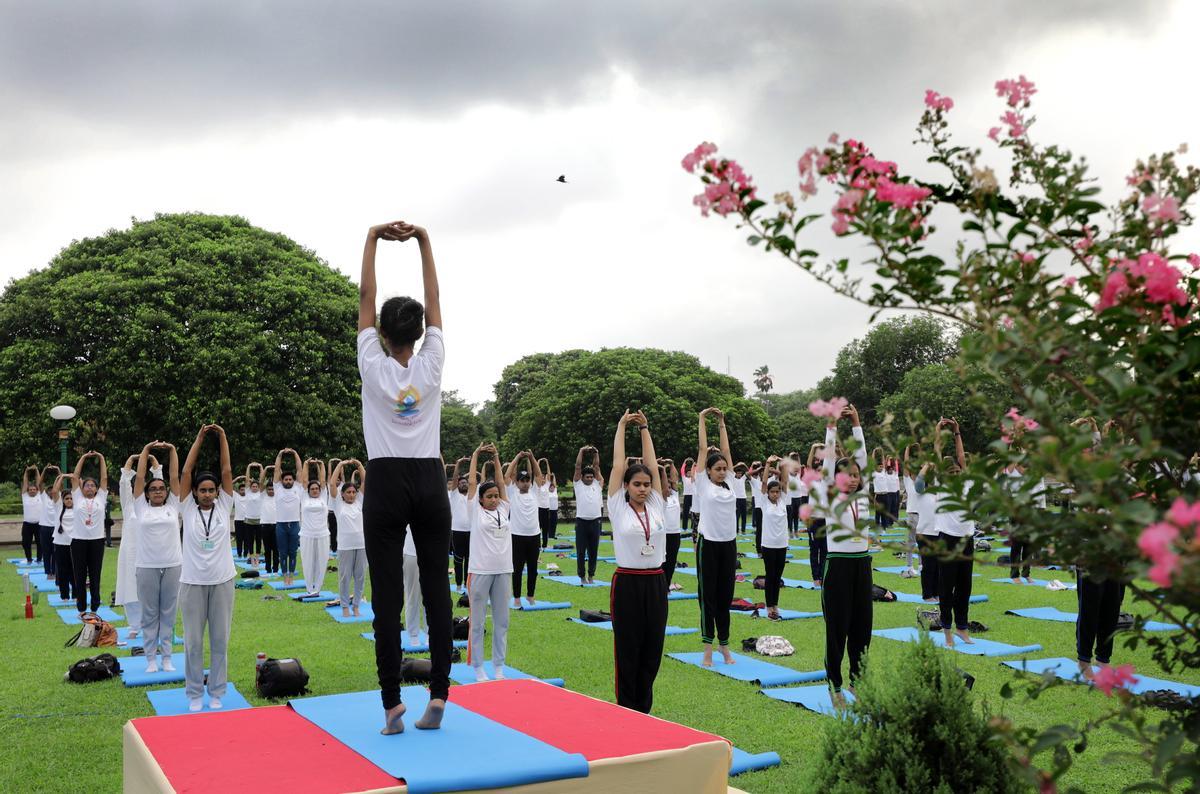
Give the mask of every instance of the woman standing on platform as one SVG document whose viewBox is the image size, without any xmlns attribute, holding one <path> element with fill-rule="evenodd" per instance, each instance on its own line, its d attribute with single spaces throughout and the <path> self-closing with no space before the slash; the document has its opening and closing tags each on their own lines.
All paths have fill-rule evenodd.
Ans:
<svg viewBox="0 0 1200 794">
<path fill-rule="evenodd" d="M 330 478 L 329 491 L 331 495 L 337 494 L 333 501 L 341 539 L 341 548 L 338 559 L 339 600 L 343 616 L 350 617 L 352 608 L 353 616 L 361 616 L 360 607 L 363 600 L 367 562 L 363 529 L 362 508 L 365 490 L 366 469 L 356 458 L 340 462 Z M 354 467 L 357 471 L 357 483 L 353 478 L 345 479 L 342 471 L 348 467 Z"/>
<path fill-rule="evenodd" d="M 726 665 L 735 661 L 729 648 L 730 606 L 733 596 L 737 562 L 736 543 L 736 496 L 726 481 L 733 464 L 723 412 L 711 407 L 700 412 L 698 423 L 698 457 L 705 460 L 703 471 L 695 471 L 694 480 L 698 511 L 702 517 L 696 546 L 697 566 L 700 593 L 701 637 L 704 647 L 702 665 L 711 667 L 714 635 Z M 719 451 L 705 453 L 708 449 L 706 419 L 711 414 L 719 419 Z"/>
<path fill-rule="evenodd" d="M 653 687 L 662 657 L 668 612 L 666 579 L 663 573 L 666 539 L 662 482 L 646 417 L 642 412 L 631 413 L 627 411 L 619 421 L 614 440 L 613 467 L 609 478 L 608 512 L 612 526 L 617 569 L 612 578 L 610 600 L 614 638 L 615 683 L 617 704 L 644 713 L 650 713 L 653 700 Z M 643 460 L 652 462 L 626 465 L 625 436 L 628 423 L 633 423 L 640 432 Z"/>
<path fill-rule="evenodd" d="M 90 587 L 90 609 L 93 613 L 101 607 L 101 576 L 105 543 L 104 521 L 108 496 L 107 483 L 107 468 L 104 456 L 100 452 L 90 451 L 79 458 L 74 472 L 71 476 L 74 519 L 71 548 L 77 611 L 82 614 L 88 607 L 88 591 Z M 84 465 L 89 458 L 97 459 L 99 467 L 99 480 L 82 476 Z"/>
<path fill-rule="evenodd" d="M 150 442 L 139 455 L 131 496 L 138 524 L 138 541 L 135 561 L 137 596 L 142 608 L 143 645 L 148 673 L 158 672 L 157 655 L 162 654 L 162 671 L 175 671 L 172 659 L 173 641 L 180 587 L 182 557 L 179 531 L 180 509 L 180 473 L 178 455 L 174 446 L 163 442 Z M 162 472 L 156 460 L 147 481 L 147 470 L 153 457 L 149 452 L 157 447 L 169 450 L 169 485 L 162 477 Z"/>
<path fill-rule="evenodd" d="M 227 658 L 233 609 L 235 571 L 231 546 L 231 512 L 233 505 L 233 477 L 228 442 L 223 429 L 217 425 L 205 425 L 200 430 L 185 462 L 179 483 L 183 521 L 182 559 L 178 605 L 183 617 L 185 650 L 186 694 L 191 712 L 201 711 L 206 682 L 210 709 L 220 709 L 227 688 L 228 674 Z M 208 472 L 194 473 L 204 439 L 210 432 L 217 437 L 220 449 L 220 476 Z M 210 661 L 206 679 L 204 662 L 204 636 L 206 627 L 209 639 Z"/>
<path fill-rule="evenodd" d="M 320 593 L 325 576 L 329 555 L 330 534 L 328 520 L 328 494 L 326 490 L 326 475 L 324 462 L 319 459 L 310 459 L 304 463 L 303 475 L 307 478 L 312 467 L 316 467 L 316 477 L 307 481 L 307 492 L 301 501 L 300 560 L 304 578 L 306 595 L 314 596 Z"/>
<path fill-rule="evenodd" d="M 424 715 L 414 724 L 419 729 L 439 729 L 449 691 L 451 639 L 451 600 L 445 572 L 450 550 L 450 508 L 440 448 L 441 383 L 445 353 L 437 273 L 428 233 L 423 228 L 399 221 L 370 228 L 364 247 L 360 285 L 357 352 L 360 373 L 364 437 L 369 458 L 367 470 L 373 488 L 364 501 L 364 532 L 373 599 L 376 663 L 385 717 L 384 735 L 402 733 L 405 708 L 400 699 L 400 631 L 403 602 L 403 545 L 410 528 L 417 554 L 422 598 L 426 610 L 431 658 L 430 699 Z M 410 297 L 393 297 L 384 302 L 376 330 L 376 250 L 379 239 L 402 242 L 415 239 L 420 249 L 425 306 Z M 414 348 L 424 335 L 420 351 Z"/>
<path fill-rule="evenodd" d="M 468 662 L 473 666 L 477 682 L 488 680 L 483 657 L 483 641 L 486 615 L 490 603 L 492 615 L 492 661 L 495 678 L 503 680 L 509 620 L 508 600 L 511 596 L 512 552 L 509 505 L 506 499 L 505 479 L 499 454 L 494 445 L 482 444 L 472 455 L 468 485 L 467 503 L 472 525 L 468 583 L 470 610 Z M 492 455 L 494 477 L 479 484 L 478 462 L 481 455 Z"/>
<path fill-rule="evenodd" d="M 766 496 L 761 505 L 763 521 L 761 556 L 765 566 L 765 596 L 769 619 L 779 620 L 778 601 L 786 559 L 790 533 L 788 522 L 790 514 L 790 499 L 788 495 L 788 461 L 772 455 L 764 466 L 761 477 L 763 490 Z"/>
</svg>

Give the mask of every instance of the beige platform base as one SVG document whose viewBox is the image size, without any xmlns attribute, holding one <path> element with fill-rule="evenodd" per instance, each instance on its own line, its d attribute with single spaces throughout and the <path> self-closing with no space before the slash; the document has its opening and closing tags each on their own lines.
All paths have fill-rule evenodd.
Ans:
<svg viewBox="0 0 1200 794">
<path fill-rule="evenodd" d="M 741 794 L 727 785 L 732 753 L 730 745 L 722 740 L 694 745 L 682 749 L 663 751 L 591 762 L 588 777 L 513 787 L 475 790 L 466 794 L 481 794 L 485 792 L 510 792 L 517 794 L 634 794 L 638 792 L 686 792 L 690 794 Z M 126 722 L 123 732 L 124 758 L 124 794 L 174 794 L 175 791 L 131 722 Z M 406 794 L 408 786 L 398 786 L 373 790 L 368 794 Z M 262 758 L 268 769 L 273 759 Z"/>
</svg>

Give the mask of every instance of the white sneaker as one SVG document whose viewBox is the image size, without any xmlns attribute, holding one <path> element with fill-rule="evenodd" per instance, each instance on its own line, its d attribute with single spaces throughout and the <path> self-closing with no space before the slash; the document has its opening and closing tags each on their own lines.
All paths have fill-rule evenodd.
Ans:
<svg viewBox="0 0 1200 794">
<path fill-rule="evenodd" d="M 176 669 L 173 664 L 171 656 L 166 655 L 162 657 L 162 670 L 165 672 L 175 672 Z"/>
<path fill-rule="evenodd" d="M 156 662 L 156 658 L 153 656 L 149 656 L 144 673 L 159 673 L 159 669 Z M 164 668 L 165 670 L 166 660 L 164 660 Z"/>
<path fill-rule="evenodd" d="M 505 680 L 504 667 L 496 667 L 494 673 L 494 680 Z"/>
<path fill-rule="evenodd" d="M 490 680 L 483 666 L 475 668 L 475 672 L 476 682 L 484 682 Z"/>
<path fill-rule="evenodd" d="M 191 698 L 189 701 L 188 711 L 193 712 L 197 712 L 201 711 L 203 707 L 203 703 L 202 699 L 198 698 Z"/>
<path fill-rule="evenodd" d="M 221 701 L 218 697 L 210 697 L 209 702 L 209 708 L 213 710 L 217 710 L 222 709 L 223 705 Z"/>
</svg>

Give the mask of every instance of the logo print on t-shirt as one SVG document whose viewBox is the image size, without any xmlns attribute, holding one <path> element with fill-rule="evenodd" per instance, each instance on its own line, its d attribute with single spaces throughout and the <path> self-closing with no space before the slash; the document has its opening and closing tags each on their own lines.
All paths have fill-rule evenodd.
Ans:
<svg viewBox="0 0 1200 794">
<path fill-rule="evenodd" d="M 398 417 L 413 418 L 420 414 L 420 404 L 421 396 L 418 390 L 411 386 L 409 386 L 398 394 L 393 410 Z"/>
</svg>

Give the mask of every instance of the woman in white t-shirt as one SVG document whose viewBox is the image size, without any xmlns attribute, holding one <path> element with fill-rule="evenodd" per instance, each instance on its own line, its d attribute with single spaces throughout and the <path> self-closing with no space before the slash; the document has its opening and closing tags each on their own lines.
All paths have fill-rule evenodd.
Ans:
<svg viewBox="0 0 1200 794">
<path fill-rule="evenodd" d="M 662 481 L 647 420 L 643 412 L 626 412 L 619 421 L 614 439 L 613 466 L 610 476 L 607 502 L 617 566 L 612 578 L 610 598 L 614 641 L 614 669 L 617 704 L 644 713 L 650 713 L 653 700 L 653 687 L 662 657 L 668 612 L 666 579 L 662 568 L 666 554 L 666 537 Z M 641 438 L 642 460 L 651 462 L 626 465 L 625 434 L 631 422 L 638 430 Z"/>
<path fill-rule="evenodd" d="M 665 538 L 665 549 L 666 553 L 663 568 L 668 591 L 671 591 L 673 575 L 677 562 L 681 542 L 682 520 L 682 508 L 679 493 L 679 474 L 673 461 L 667 458 L 663 458 L 659 460 L 660 466 L 660 480 L 662 487 Z"/>
<path fill-rule="evenodd" d="M 35 560 L 34 551 L 35 544 L 37 549 L 36 561 L 42 562 L 42 551 L 38 529 L 40 525 L 42 509 L 42 477 L 37 465 L 29 465 L 22 474 L 22 516 L 21 543 L 27 565 L 32 565 Z"/>
<path fill-rule="evenodd" d="M 77 610 L 81 613 L 87 611 L 90 587 L 90 608 L 93 613 L 101 607 L 101 576 L 105 543 L 104 521 L 108 496 L 107 481 L 107 466 L 104 456 L 100 452 L 91 451 L 81 456 L 71 477 L 74 518 L 73 538 L 71 548 Z M 84 465 L 89 458 L 96 458 L 99 466 L 99 480 L 82 476 Z"/>
<path fill-rule="evenodd" d="M 909 522 L 921 564 L 920 576 L 923 600 L 928 603 L 937 603 L 939 595 L 938 570 L 939 566 L 936 552 L 938 501 L 936 494 L 925 488 L 925 479 L 930 468 L 929 464 L 922 465 L 918 470 L 913 459 L 920 451 L 919 445 L 913 444 L 905 449 L 903 464 L 904 477 L 903 482 L 906 493 L 906 518 Z"/>
<path fill-rule="evenodd" d="M 360 608 L 363 598 L 367 562 L 363 529 L 362 508 L 365 490 L 366 469 L 356 458 L 339 462 L 330 479 L 329 489 L 338 523 L 340 548 L 338 562 L 339 598 L 343 616 L 350 617 L 352 608 L 354 617 L 361 616 Z M 357 483 L 354 478 L 344 479 L 343 469 L 351 467 L 357 470 Z"/>
<path fill-rule="evenodd" d="M 700 594 L 701 639 L 704 647 L 702 665 L 713 666 L 713 642 L 715 637 L 726 665 L 736 662 L 729 648 L 730 606 L 733 596 L 737 562 L 736 537 L 736 496 L 726 481 L 732 468 L 732 457 L 723 413 L 715 408 L 708 408 L 699 413 L 698 430 L 699 445 L 698 459 L 704 459 L 704 468 L 694 467 L 695 499 L 696 511 L 701 517 L 696 548 L 697 566 Z M 709 414 L 719 419 L 719 451 L 708 452 L 706 419 Z"/>
<path fill-rule="evenodd" d="M 300 560 L 304 578 L 306 595 L 315 597 L 321 591 L 328 563 L 330 536 L 328 520 L 328 501 L 326 487 L 325 463 L 320 459 L 310 459 L 304 463 L 303 474 L 307 477 L 312 467 L 316 467 L 316 477 L 307 481 L 306 494 L 301 501 Z"/>
<path fill-rule="evenodd" d="M 695 492 L 694 473 L 693 469 L 696 464 L 692 458 L 688 457 L 684 459 L 680 467 L 680 473 L 682 480 L 682 499 L 681 503 L 682 529 L 686 533 L 692 526 L 691 522 L 693 504 Z"/>
<path fill-rule="evenodd" d="M 537 565 L 541 546 L 542 528 L 539 524 L 539 494 L 546 480 L 532 451 L 526 450 L 518 454 L 510 463 L 506 471 L 506 493 L 510 508 L 513 561 L 512 585 L 513 608 L 522 609 L 520 598 L 523 571 L 526 579 L 526 598 L 530 605 L 536 604 Z M 519 469 L 523 460 L 528 469 Z"/>
<path fill-rule="evenodd" d="M 536 463 L 543 473 L 543 479 L 537 486 L 538 521 L 541 532 L 541 549 L 548 550 L 550 539 L 554 538 L 556 533 L 556 513 L 553 519 L 549 506 L 552 475 L 549 460 L 545 458 L 539 458 Z"/>
<path fill-rule="evenodd" d="M 470 458 L 464 457 L 457 460 L 447 478 L 447 490 L 451 513 L 451 545 L 453 553 L 455 584 L 458 594 L 466 593 L 466 581 L 470 549 L 470 538 L 471 528 L 466 499 L 468 480 L 461 470 L 463 465 L 469 463 Z"/>
<path fill-rule="evenodd" d="M 58 474 L 50 493 L 51 500 L 56 507 L 55 529 L 52 540 L 53 550 L 55 558 L 56 582 L 59 588 L 60 598 L 64 601 L 70 601 L 74 585 L 73 562 L 71 552 L 74 522 L 73 497 L 70 489 L 63 490 L 64 483 L 69 486 L 69 474 Z"/>
<path fill-rule="evenodd" d="M 141 611 L 136 582 L 136 556 L 139 537 L 138 522 L 133 494 L 134 466 L 138 456 L 130 455 L 120 471 L 119 491 L 118 495 L 123 515 L 121 536 L 118 554 L 116 584 L 114 594 L 115 603 L 124 607 L 129 630 L 127 636 L 131 639 L 137 638 L 141 625 Z M 161 473 L 161 468 L 154 458 L 150 466 Z"/>
<path fill-rule="evenodd" d="M 766 495 L 759 504 L 762 511 L 762 539 L 760 552 L 765 568 L 765 599 L 769 619 L 779 620 L 778 601 L 789 541 L 790 497 L 786 496 L 788 492 L 788 461 L 777 456 L 769 456 L 761 476 L 762 492 Z"/>
<path fill-rule="evenodd" d="M 48 580 L 53 582 L 56 578 L 55 555 L 53 539 L 58 523 L 58 513 L 60 506 L 50 493 L 54 480 L 61 472 L 58 466 L 49 464 L 39 472 L 38 484 L 40 488 L 41 511 L 38 529 L 39 547 L 43 563 L 43 568 Z"/>
<path fill-rule="evenodd" d="M 182 556 L 179 531 L 180 509 L 179 493 L 180 477 L 178 454 L 173 445 L 157 441 L 146 445 L 138 459 L 137 470 L 131 489 L 132 512 L 137 518 L 138 540 L 135 558 L 135 574 L 138 599 L 142 609 L 143 646 L 146 660 L 146 672 L 152 673 L 158 670 L 157 655 L 162 654 L 162 670 L 170 672 L 175 670 L 172 659 L 173 641 L 180 587 Z M 157 447 L 169 450 L 169 483 L 164 480 L 156 461 L 150 470 L 152 475 L 147 480 L 147 469 L 154 457 L 149 453 Z"/>
<path fill-rule="evenodd" d="M 210 652 L 207 686 L 210 709 L 220 709 L 227 688 L 228 676 L 227 656 L 233 610 L 235 572 L 231 544 L 231 514 L 233 503 L 233 479 L 229 447 L 224 430 L 219 425 L 205 425 L 200 430 L 185 462 L 179 488 L 183 528 L 179 604 L 184 626 L 186 694 L 191 712 L 202 710 L 205 684 L 204 633 L 207 626 Z M 193 473 L 205 438 L 210 432 L 218 438 L 220 450 L 220 477 L 209 472 Z"/>
<path fill-rule="evenodd" d="M 506 498 L 505 478 L 500 457 L 494 445 L 484 444 L 474 451 L 470 464 L 467 499 L 468 513 L 471 520 L 471 546 L 468 581 L 470 609 L 468 661 L 474 668 L 477 682 L 488 680 L 483 657 L 484 626 L 489 603 L 492 611 L 492 662 L 495 679 L 504 678 L 511 591 L 511 576 L 513 569 L 509 503 Z M 492 479 L 479 483 L 478 458 L 491 455 L 494 473 Z"/>
<path fill-rule="evenodd" d="M 262 506 L 264 494 L 261 481 L 263 468 L 262 463 L 252 462 L 247 465 L 245 476 L 247 487 L 243 498 L 244 510 L 243 529 L 246 534 L 245 552 L 251 563 L 257 566 L 263 549 L 262 526 Z"/>
<path fill-rule="evenodd" d="M 969 631 L 969 605 L 972 587 L 975 522 L 963 512 L 949 509 L 944 503 L 937 512 L 938 539 L 942 547 L 938 562 L 940 620 L 943 628 L 946 647 L 954 647 L 956 636 L 967 644 L 973 644 Z M 966 469 L 965 453 L 958 423 L 953 419 L 942 419 L 937 426 L 937 453 L 940 458 L 941 435 L 943 428 L 949 429 L 954 435 L 955 455 L 949 471 L 953 475 L 959 474 Z"/>
<path fill-rule="evenodd" d="M 418 729 L 439 729 L 449 691 L 452 613 L 445 568 L 450 551 L 451 515 L 440 445 L 442 375 L 445 353 L 437 272 L 428 233 L 421 227 L 399 221 L 370 228 L 364 247 L 360 284 L 357 353 L 361 384 L 363 426 L 372 490 L 364 502 L 364 533 L 372 587 L 376 664 L 385 716 L 384 734 L 402 733 L 404 708 L 400 696 L 402 651 L 400 637 L 403 596 L 403 544 L 411 530 L 417 555 L 422 596 L 426 611 L 431 659 L 430 698 L 425 713 L 415 724 Z M 376 247 L 380 240 L 403 242 L 416 239 L 420 249 L 424 304 L 406 296 L 389 298 L 380 310 L 376 329 Z"/>
</svg>

